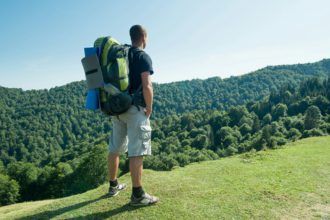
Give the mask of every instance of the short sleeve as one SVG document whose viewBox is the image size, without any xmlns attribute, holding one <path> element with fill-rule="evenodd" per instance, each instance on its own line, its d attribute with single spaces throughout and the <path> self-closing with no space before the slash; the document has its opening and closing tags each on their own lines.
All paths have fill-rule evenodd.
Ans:
<svg viewBox="0 0 330 220">
<path fill-rule="evenodd" d="M 154 73 L 152 65 L 152 61 L 149 55 L 145 53 L 140 57 L 140 73 L 146 72 L 146 71 L 150 72 L 150 76 L 151 75 Z"/>
</svg>

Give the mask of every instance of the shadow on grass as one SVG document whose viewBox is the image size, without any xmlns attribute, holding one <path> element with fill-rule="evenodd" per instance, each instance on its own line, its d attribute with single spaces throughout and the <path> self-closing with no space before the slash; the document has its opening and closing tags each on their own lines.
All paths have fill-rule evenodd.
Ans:
<svg viewBox="0 0 330 220">
<path fill-rule="evenodd" d="M 47 211 L 32 215 L 19 218 L 16 219 L 21 220 L 27 220 L 46 219 L 50 219 L 60 215 L 66 212 L 69 212 L 73 210 L 78 209 L 89 204 L 96 202 L 102 199 L 109 198 L 111 198 L 106 194 L 92 200 L 86 201 L 72 205 L 60 208 L 55 210 Z M 102 219 L 116 215 L 122 212 L 135 210 L 136 209 L 140 207 L 132 207 L 128 205 L 130 204 L 126 204 L 121 207 L 111 210 L 104 212 L 97 213 L 79 217 L 67 218 L 68 219 L 98 219 Z"/>
<path fill-rule="evenodd" d="M 115 209 L 103 212 L 96 213 L 83 216 L 70 218 L 66 218 L 66 220 L 71 220 L 88 219 L 94 220 L 101 219 L 106 219 L 114 216 L 123 212 L 127 212 L 135 210 L 141 208 L 146 208 L 146 206 L 133 207 L 128 204 L 126 204 L 122 206 Z"/>
</svg>

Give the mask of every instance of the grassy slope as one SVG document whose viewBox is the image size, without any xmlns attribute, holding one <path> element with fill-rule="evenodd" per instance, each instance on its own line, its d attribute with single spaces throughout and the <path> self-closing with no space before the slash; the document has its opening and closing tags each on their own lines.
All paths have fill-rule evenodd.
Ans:
<svg viewBox="0 0 330 220">
<path fill-rule="evenodd" d="M 160 197 L 162 202 L 154 206 L 135 209 L 128 206 L 130 191 L 130 175 L 124 175 L 119 181 L 128 183 L 128 190 L 113 198 L 106 198 L 107 184 L 85 193 L 59 199 L 20 203 L 0 208 L 0 218 L 9 219 L 75 219 L 79 218 L 98 219 L 237 219 L 326 219 L 330 218 L 330 136 L 326 137 L 308 138 L 288 145 L 281 149 L 245 154 L 219 160 L 192 164 L 184 168 L 178 168 L 168 172 L 160 172 L 145 170 L 144 175 L 144 184 L 147 191 Z"/>
</svg>

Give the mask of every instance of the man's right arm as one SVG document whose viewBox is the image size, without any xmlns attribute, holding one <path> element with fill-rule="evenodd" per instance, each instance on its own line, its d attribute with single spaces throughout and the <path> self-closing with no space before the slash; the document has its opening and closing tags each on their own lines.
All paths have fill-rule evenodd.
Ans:
<svg viewBox="0 0 330 220">
<path fill-rule="evenodd" d="M 143 89 L 143 94 L 146 105 L 146 108 L 145 113 L 147 117 L 151 117 L 150 116 L 152 112 L 153 93 L 153 90 L 150 73 L 151 72 L 147 71 L 141 74 L 142 85 Z"/>
</svg>

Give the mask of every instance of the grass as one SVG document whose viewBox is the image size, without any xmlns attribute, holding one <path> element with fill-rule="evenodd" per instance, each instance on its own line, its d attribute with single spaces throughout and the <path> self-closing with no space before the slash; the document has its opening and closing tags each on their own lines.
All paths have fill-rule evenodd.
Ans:
<svg viewBox="0 0 330 220">
<path fill-rule="evenodd" d="M 129 219 L 330 219 L 330 136 L 305 139 L 286 145 L 282 149 L 248 153 L 218 160 L 191 164 L 183 168 L 178 168 L 168 172 L 159 172 L 145 169 L 143 178 L 146 191 L 160 197 L 161 201 L 157 205 L 139 208 L 133 208 L 128 205 L 130 194 L 130 174 L 123 175 L 119 180 L 128 184 L 128 189 L 113 198 L 107 197 L 108 183 L 84 193 L 64 198 L 32 202 L 27 202 L 0 207 L 0 219 Z"/>
</svg>

